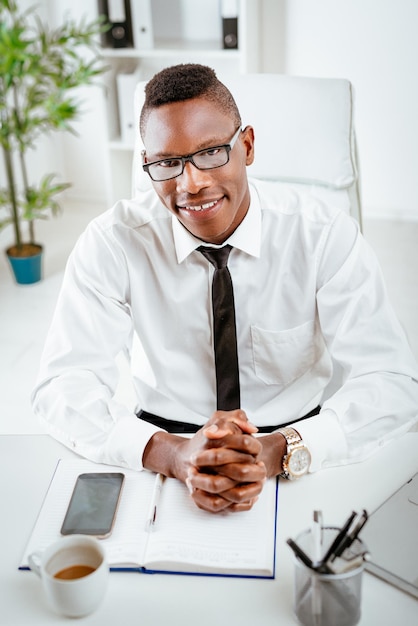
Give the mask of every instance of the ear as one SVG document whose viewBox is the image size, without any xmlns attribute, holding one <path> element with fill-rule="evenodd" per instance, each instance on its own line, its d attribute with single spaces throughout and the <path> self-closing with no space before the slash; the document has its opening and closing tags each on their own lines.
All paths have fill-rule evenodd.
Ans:
<svg viewBox="0 0 418 626">
<path fill-rule="evenodd" d="M 242 132 L 242 140 L 246 150 L 246 165 L 248 166 L 252 164 L 254 160 L 254 130 L 252 126 L 246 126 Z"/>
</svg>

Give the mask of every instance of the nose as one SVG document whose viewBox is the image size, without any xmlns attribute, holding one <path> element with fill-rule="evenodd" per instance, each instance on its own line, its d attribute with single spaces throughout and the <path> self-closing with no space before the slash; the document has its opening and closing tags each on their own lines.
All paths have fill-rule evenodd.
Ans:
<svg viewBox="0 0 418 626">
<path fill-rule="evenodd" d="M 178 192 L 186 192 L 190 194 L 196 194 L 202 189 L 209 186 L 211 181 L 209 170 L 200 170 L 190 161 L 186 161 L 183 172 L 176 179 Z"/>
</svg>

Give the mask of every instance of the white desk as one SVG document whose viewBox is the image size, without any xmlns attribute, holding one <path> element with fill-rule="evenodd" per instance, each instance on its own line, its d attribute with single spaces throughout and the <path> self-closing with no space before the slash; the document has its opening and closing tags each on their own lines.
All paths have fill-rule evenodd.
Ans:
<svg viewBox="0 0 418 626">
<path fill-rule="evenodd" d="M 290 626 L 296 623 L 292 613 L 293 585 L 292 552 L 284 541 L 310 525 L 313 509 L 322 508 L 326 523 L 340 525 L 352 510 L 366 509 L 370 512 L 418 469 L 418 433 L 409 433 L 400 440 L 384 448 L 365 463 L 324 471 L 307 477 L 296 483 L 281 481 L 279 492 L 279 509 L 276 580 L 256 580 L 164 575 L 146 575 L 131 573 L 111 573 L 108 593 L 103 604 L 95 614 L 77 621 L 85 625 L 113 626 Z M 71 452 L 47 436 L 41 435 L 0 435 L 0 495 L 1 501 L 0 564 L 0 626 L 42 626 L 68 624 L 70 620 L 55 616 L 45 607 L 39 580 L 33 573 L 17 571 L 18 564 L 58 458 L 72 456 Z M 369 574 L 364 573 L 361 626 L 408 626 L 418 623 L 418 601 Z"/>
</svg>

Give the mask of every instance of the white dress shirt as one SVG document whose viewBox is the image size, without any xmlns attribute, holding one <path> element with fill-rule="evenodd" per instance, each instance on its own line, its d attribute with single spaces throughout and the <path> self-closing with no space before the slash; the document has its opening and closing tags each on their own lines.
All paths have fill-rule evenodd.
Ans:
<svg viewBox="0 0 418 626">
<path fill-rule="evenodd" d="M 321 414 L 295 423 L 312 455 L 311 470 L 361 460 L 389 439 L 407 431 L 418 417 L 418 370 L 403 331 L 390 306 L 376 258 L 361 235 L 357 223 L 341 211 L 334 210 L 286 186 L 251 181 L 251 206 L 244 220 L 227 242 L 233 246 L 228 263 L 234 287 L 242 407 L 258 427 L 296 420 L 321 402 Z M 117 354 L 127 350 L 130 356 L 139 408 L 164 417 L 203 425 L 216 409 L 216 394 L 212 328 L 211 285 L 214 268 L 196 249 L 201 243 L 180 224 L 153 194 L 151 202 L 123 201 L 91 222 L 70 256 L 52 325 L 48 336 L 33 397 L 34 409 L 53 436 L 85 457 L 98 461 L 142 470 L 142 453 L 151 436 L 159 429 L 141 419 L 113 398 L 118 381 Z"/>
</svg>

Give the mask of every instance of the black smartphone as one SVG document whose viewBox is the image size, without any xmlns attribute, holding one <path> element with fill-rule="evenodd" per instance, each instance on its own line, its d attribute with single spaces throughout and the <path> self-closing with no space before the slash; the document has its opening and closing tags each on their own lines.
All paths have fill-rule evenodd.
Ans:
<svg viewBox="0 0 418 626">
<path fill-rule="evenodd" d="M 124 473 L 85 473 L 78 476 L 63 523 L 60 533 L 64 535 L 77 534 L 83 534 L 95 536 L 99 538 L 106 538 L 111 534 L 124 482 Z"/>
</svg>

